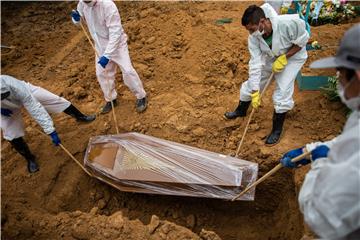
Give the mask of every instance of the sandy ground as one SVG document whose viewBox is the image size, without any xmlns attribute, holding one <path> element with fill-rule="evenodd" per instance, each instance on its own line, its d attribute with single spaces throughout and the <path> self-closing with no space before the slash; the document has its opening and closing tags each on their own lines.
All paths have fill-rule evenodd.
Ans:
<svg viewBox="0 0 360 240">
<path fill-rule="evenodd" d="M 26 162 L 10 146 L 6 141 L 2 141 L 1 152 L 2 173 L 1 210 L 2 239 L 9 239 L 246 239 L 299 239 L 310 232 L 304 225 L 297 203 L 297 194 L 307 168 L 300 169 L 295 172 L 283 169 L 257 188 L 255 202 L 227 202 L 221 200 L 149 195 L 120 192 L 105 184 L 89 177 L 59 148 L 53 147 L 49 140 L 32 129 L 40 127 L 24 112 L 26 127 L 26 138 L 42 169 L 32 176 L 26 172 Z M 133 63 L 143 82 L 149 97 L 149 107 L 145 113 L 139 115 L 135 110 L 135 98 L 122 82 L 121 74 L 117 74 L 118 105 L 116 112 L 121 132 L 134 131 L 224 154 L 233 154 L 246 123 L 246 119 L 227 121 L 222 118 L 223 113 L 234 108 L 238 101 L 240 84 L 247 79 L 249 54 L 247 50 L 247 32 L 239 23 L 243 12 L 250 2 L 183 2 L 179 3 L 159 2 L 117 2 L 125 31 L 129 37 L 129 48 Z M 81 30 L 72 24 L 68 13 L 76 6 L 74 2 L 15 3 L 3 2 L 1 8 L 1 39 L 3 44 L 16 46 L 16 52 L 1 58 L 2 74 L 8 74 L 43 87 L 68 99 L 86 113 L 97 113 L 104 102 L 95 74 L 94 53 Z M 259 163 L 261 176 L 277 164 L 280 156 L 289 149 L 302 146 L 308 142 L 331 139 L 340 132 L 345 119 L 341 104 L 330 102 L 318 92 L 295 92 L 296 107 L 288 114 L 281 143 L 271 148 L 264 146 L 263 139 L 271 131 L 272 99 L 273 84 L 264 96 L 263 105 L 254 117 L 240 155 L 242 159 Z M 77 159 L 82 160 L 90 136 L 116 133 L 111 114 L 98 116 L 97 120 L 89 124 L 80 124 L 64 114 L 53 115 L 56 128 L 64 144 Z M 355 23 L 328 25 L 313 28 L 313 38 L 328 46 L 336 46 L 344 31 Z M 328 48 L 322 51 L 311 51 L 303 72 L 307 74 L 333 75 L 332 71 L 313 71 L 306 68 L 312 60 L 336 53 L 334 48 Z M 215 25 L 215 20 L 224 17 L 234 18 L 232 23 L 221 26 Z"/>
</svg>

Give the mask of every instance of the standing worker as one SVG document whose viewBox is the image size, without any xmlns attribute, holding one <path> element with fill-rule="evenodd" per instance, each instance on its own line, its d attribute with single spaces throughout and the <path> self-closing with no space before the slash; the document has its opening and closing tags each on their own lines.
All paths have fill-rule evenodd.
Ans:
<svg viewBox="0 0 360 240">
<path fill-rule="evenodd" d="M 299 203 L 301 211 L 303 212 L 305 221 L 318 236 L 324 239 L 360 239 L 360 40 L 360 24 L 357 24 L 345 33 L 338 50 L 336 56 L 316 61 L 309 67 L 316 68 L 336 68 L 339 74 L 338 93 L 342 101 L 347 107 L 353 111 L 347 121 L 341 134 L 337 137 L 327 142 L 320 142 L 308 144 L 303 148 L 296 149 L 286 153 L 280 161 L 284 167 L 295 168 L 307 164 L 311 162 L 311 168 L 307 174 L 299 194 Z M 292 163 L 291 159 L 302 154 L 305 151 L 311 151 L 312 155 L 310 159 L 302 159 L 300 162 Z"/>
<path fill-rule="evenodd" d="M 42 88 L 6 75 L 1 75 L 1 127 L 4 139 L 8 140 L 17 152 L 18 152 L 28 161 L 28 172 L 33 173 L 39 170 L 35 157 L 30 151 L 28 146 L 24 140 L 23 141 L 24 131 L 23 120 L 21 114 L 21 108 L 24 107 L 43 129 L 45 133 L 49 135 L 56 146 L 60 144 L 61 142 L 55 130 L 53 122 L 48 112 L 53 113 L 58 113 L 63 112 L 82 122 L 90 122 L 95 119 L 95 115 L 91 115 L 87 116 L 82 113 L 67 100 L 52 93 Z"/>
<path fill-rule="evenodd" d="M 98 81 L 102 89 L 106 103 L 102 109 L 102 113 L 107 113 L 112 110 L 111 100 L 115 107 L 117 104 L 117 93 L 115 87 L 116 64 L 120 67 L 125 84 L 137 98 L 136 105 L 137 112 L 141 112 L 145 111 L 147 104 L 146 94 L 141 81 L 136 71 L 133 67 L 130 59 L 127 42 L 127 36 L 121 24 L 121 20 L 119 12 L 114 2 L 110 0 L 100 0 L 84 1 L 80 0 L 77 6 L 77 10 L 73 10 L 71 14 L 72 20 L 75 24 L 81 24 L 81 17 L 84 17 L 91 35 L 95 43 L 96 52 L 100 55 L 95 57 L 96 63 L 96 73 Z"/>
<path fill-rule="evenodd" d="M 273 95 L 274 108 L 273 119 L 273 125 L 271 133 L 267 137 L 265 143 L 270 146 L 279 142 L 281 135 L 286 113 L 293 108 L 294 104 L 293 98 L 294 86 L 294 82 L 297 75 L 307 58 L 306 45 L 309 38 L 309 35 L 305 28 L 304 21 L 300 19 L 298 15 L 277 15 L 272 7 L 268 4 L 265 4 L 260 7 L 253 5 L 247 8 L 242 18 L 242 24 L 249 31 L 248 46 L 251 57 L 249 63 L 249 79 L 242 84 L 240 91 L 240 99 L 238 107 L 232 112 L 225 112 L 225 118 L 230 119 L 234 119 L 238 117 L 244 117 L 250 104 L 255 108 L 260 107 L 260 92 L 264 87 L 272 72 L 274 72 L 276 86 Z"/>
</svg>

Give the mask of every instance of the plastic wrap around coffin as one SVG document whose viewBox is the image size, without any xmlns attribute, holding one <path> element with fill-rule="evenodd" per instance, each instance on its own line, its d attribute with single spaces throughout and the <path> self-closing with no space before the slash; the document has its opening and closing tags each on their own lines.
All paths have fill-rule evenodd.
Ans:
<svg viewBox="0 0 360 240">
<path fill-rule="evenodd" d="M 92 170 L 93 174 L 100 180 L 107 182 L 123 191 L 156 194 L 175 195 L 199 197 L 227 199 L 231 199 L 239 193 L 248 185 L 255 181 L 257 177 L 258 168 L 257 164 L 232 157 L 207 151 L 181 144 L 137 133 L 124 133 L 126 134 L 99 136 L 91 138 L 85 156 L 84 163 L 87 168 Z M 238 200 L 254 200 L 254 190 L 251 190 Z"/>
</svg>

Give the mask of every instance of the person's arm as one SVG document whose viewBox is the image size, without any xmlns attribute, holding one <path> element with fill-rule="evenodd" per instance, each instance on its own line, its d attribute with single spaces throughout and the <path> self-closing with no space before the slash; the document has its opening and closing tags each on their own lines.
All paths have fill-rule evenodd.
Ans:
<svg viewBox="0 0 360 240">
<path fill-rule="evenodd" d="M 108 27 L 109 31 L 109 41 L 106 47 L 105 51 L 103 55 L 104 56 L 110 60 L 112 56 L 119 46 L 121 41 L 121 36 L 123 32 L 120 15 L 118 10 L 114 2 L 110 1 L 105 3 L 104 4 L 105 14 L 105 18 L 106 26 Z"/>
<path fill-rule="evenodd" d="M 21 81 L 18 80 L 14 78 L 13 83 L 11 87 L 14 94 L 18 100 L 22 102 L 22 103 L 25 108 L 29 113 L 43 129 L 46 134 L 49 134 L 55 131 L 54 125 L 52 120 L 50 116 L 43 106 L 40 103 L 30 92 L 30 91 L 27 87 L 25 82 Z"/>
<path fill-rule="evenodd" d="M 289 39 L 293 44 L 294 45 L 290 48 L 286 54 L 286 58 L 288 59 L 294 55 L 298 52 L 304 47 L 305 47 L 310 37 L 307 31 L 306 30 L 304 21 L 300 19 L 294 19 L 289 21 L 289 22 L 286 26 L 286 34 L 288 35 Z"/>
<path fill-rule="evenodd" d="M 298 18 L 288 20 L 288 24 L 286 24 L 285 34 L 288 35 L 289 41 L 294 44 L 293 45 L 289 50 L 290 51 L 291 49 L 292 53 L 292 55 L 290 52 L 289 57 L 290 57 L 296 53 L 297 52 L 301 50 L 301 48 L 305 47 L 310 37 L 308 32 L 306 30 L 305 23 L 302 19 Z"/>
<path fill-rule="evenodd" d="M 84 15 L 83 9 L 83 5 L 84 3 L 80 1 L 79 1 L 77 5 L 77 10 L 79 13 L 82 18 Z"/>
<path fill-rule="evenodd" d="M 305 145 L 305 148 L 307 152 L 311 152 L 312 151 L 319 146 L 324 145 L 328 147 L 329 148 L 330 148 L 336 143 L 337 139 L 336 137 L 328 141 L 322 142 L 316 142 L 310 143 Z"/>
<path fill-rule="evenodd" d="M 249 69 L 249 77 L 248 81 L 252 91 L 253 92 L 259 91 L 260 87 L 261 74 L 262 68 L 261 54 L 260 43 L 258 39 L 254 37 L 250 36 L 249 35 L 248 42 L 248 46 L 250 54 Z"/>
<path fill-rule="evenodd" d="M 286 54 L 286 58 L 288 59 L 294 55 L 302 49 L 302 47 L 295 45 L 293 45 L 288 51 Z"/>
</svg>

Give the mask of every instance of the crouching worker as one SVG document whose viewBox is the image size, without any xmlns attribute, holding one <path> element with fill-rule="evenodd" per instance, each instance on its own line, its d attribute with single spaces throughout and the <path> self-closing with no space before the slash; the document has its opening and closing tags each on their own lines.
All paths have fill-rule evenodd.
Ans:
<svg viewBox="0 0 360 240">
<path fill-rule="evenodd" d="M 73 117 L 77 120 L 83 122 L 90 122 L 95 119 L 95 115 L 91 115 L 87 116 L 82 113 L 67 100 L 52 93 L 42 88 L 6 75 L 1 75 L 1 127 L 4 139 L 8 140 L 18 153 L 19 153 L 28 161 L 28 172 L 33 173 L 39 170 L 38 164 L 36 162 L 35 157 L 30 151 L 28 146 L 22 137 L 24 136 L 24 131 L 23 120 L 21 114 L 21 108 L 24 107 L 29 113 L 39 124 L 43 129 L 45 133 L 49 135 L 56 146 L 60 144 L 61 142 L 55 130 L 53 122 L 48 112 L 53 113 L 58 113 L 63 112 Z"/>
<path fill-rule="evenodd" d="M 313 63 L 310 67 L 317 68 L 337 68 L 339 76 L 338 92 L 341 99 L 344 104 L 353 111 L 347 121 L 341 134 L 331 141 L 308 144 L 303 148 L 293 150 L 285 154 L 281 160 L 282 165 L 286 167 L 293 168 L 310 163 L 311 161 L 311 169 L 307 173 L 299 194 L 299 203 L 301 211 L 303 212 L 305 221 L 316 234 L 323 239 L 360 239 L 360 40 L 360 24 L 357 24 L 345 33 L 337 53 L 335 57 L 319 60 Z M 300 155 L 305 151 L 312 151 L 310 159 L 303 159 L 296 163 L 292 163 L 291 159 Z"/>
<path fill-rule="evenodd" d="M 242 84 L 240 91 L 240 99 L 238 107 L 232 112 L 225 112 L 225 118 L 229 119 L 233 119 L 246 116 L 247 111 L 250 103 L 254 109 L 260 107 L 260 92 L 264 87 L 272 72 L 275 72 L 275 89 L 273 95 L 274 110 L 273 117 L 273 125 L 271 133 L 267 137 L 265 143 L 268 145 L 273 145 L 279 142 L 286 113 L 292 109 L 294 105 L 293 97 L 294 87 L 294 82 L 297 75 L 307 58 L 306 45 L 309 39 L 309 35 L 305 28 L 304 21 L 300 19 L 298 15 L 284 15 L 278 16 L 273 8 L 269 4 L 265 4 L 260 7 L 253 5 L 247 8 L 242 18 L 242 24 L 247 29 L 250 34 L 248 38 L 248 46 L 251 57 L 249 63 L 249 79 Z"/>
</svg>

